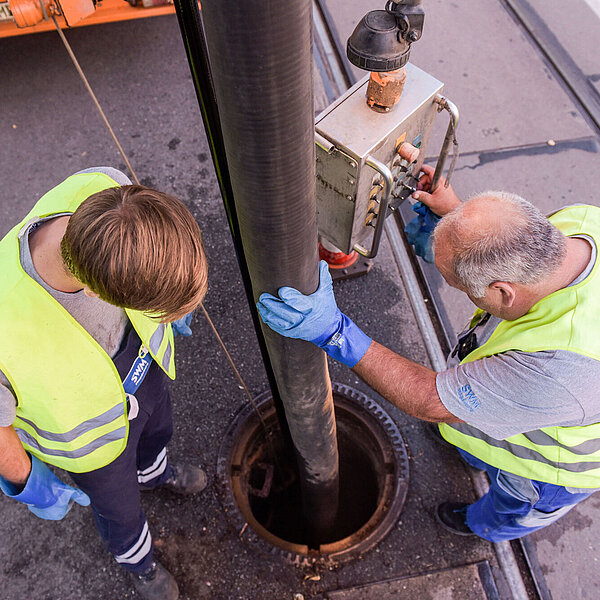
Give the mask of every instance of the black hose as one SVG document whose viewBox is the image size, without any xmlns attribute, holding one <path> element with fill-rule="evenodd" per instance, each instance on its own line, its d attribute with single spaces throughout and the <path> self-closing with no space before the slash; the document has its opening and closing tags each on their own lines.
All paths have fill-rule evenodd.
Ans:
<svg viewBox="0 0 600 600">
<path fill-rule="evenodd" d="M 276 293 L 280 286 L 290 285 L 305 293 L 313 293 L 318 285 L 318 266 L 315 192 L 314 117 L 312 82 L 312 0 L 285 2 L 274 0 L 203 0 L 202 5 L 210 63 L 241 236 L 255 300 L 262 291 Z M 324 352 L 307 342 L 283 338 L 263 325 L 263 331 L 299 463 L 305 512 L 316 544 L 327 535 L 337 513 L 338 491 L 338 454 L 331 388 Z"/>
<path fill-rule="evenodd" d="M 215 97 L 202 19 L 198 4 L 195 0 L 175 0 L 175 7 L 184 44 L 211 154 L 223 201 L 244 286 L 264 365 L 271 391 L 285 445 L 291 449 L 292 443 L 274 373 L 270 361 L 258 314 L 254 302 L 251 283 L 241 238 L 223 139 L 218 108 Z"/>
</svg>

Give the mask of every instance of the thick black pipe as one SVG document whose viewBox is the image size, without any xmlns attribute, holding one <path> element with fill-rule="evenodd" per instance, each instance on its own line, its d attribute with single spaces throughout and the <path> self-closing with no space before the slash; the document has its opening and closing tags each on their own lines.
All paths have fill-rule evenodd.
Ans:
<svg viewBox="0 0 600 600">
<path fill-rule="evenodd" d="M 203 0 L 202 9 L 213 80 L 242 240 L 255 298 L 263 291 L 274 293 L 283 285 L 291 285 L 308 295 L 318 287 L 318 266 L 315 191 L 314 116 L 312 82 L 312 0 L 279 1 L 275 0 Z M 313 543 L 323 540 L 333 524 L 338 504 L 338 455 L 331 386 L 324 353 L 310 343 L 281 337 L 263 326 L 268 350 L 297 454 L 303 491 L 304 511 L 313 533 Z"/>
<path fill-rule="evenodd" d="M 261 329 L 259 316 L 255 307 L 250 277 L 242 243 L 227 162 L 218 108 L 215 96 L 201 14 L 196 0 L 175 0 L 175 7 L 195 90 L 201 112 L 205 130 L 221 193 L 247 298 L 257 337 L 260 350 L 285 444 L 292 451 L 293 446 L 276 380 L 270 361 L 265 340 Z"/>
</svg>

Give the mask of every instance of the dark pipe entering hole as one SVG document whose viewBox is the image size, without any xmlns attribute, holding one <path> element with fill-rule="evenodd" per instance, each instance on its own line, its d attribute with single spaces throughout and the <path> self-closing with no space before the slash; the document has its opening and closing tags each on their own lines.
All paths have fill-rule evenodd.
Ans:
<svg viewBox="0 0 600 600">
<path fill-rule="evenodd" d="M 311 543 L 307 525 L 303 516 L 300 483 L 295 472 L 295 457 L 286 456 L 277 423 L 271 419 L 267 424 L 272 433 L 272 446 L 278 454 L 277 463 L 271 459 L 272 452 L 262 429 L 257 430 L 248 461 L 242 470 L 246 476 L 249 507 L 256 520 L 272 534 L 290 543 L 308 545 L 316 549 L 321 544 L 331 543 L 350 536 L 367 523 L 376 510 L 380 498 L 383 479 L 386 475 L 385 464 L 379 459 L 377 443 L 352 415 L 343 411 L 336 410 L 340 464 L 340 501 L 338 514 L 330 534 L 316 544 Z"/>
<path fill-rule="evenodd" d="M 409 464 L 406 446 L 398 427 L 382 407 L 362 392 L 332 381 L 339 444 L 341 495 L 340 512 L 330 536 L 311 545 L 302 509 L 295 456 L 286 456 L 282 442 L 279 438 L 277 416 L 269 393 L 265 392 L 255 399 L 256 410 L 250 405 L 243 406 L 233 420 L 222 441 L 217 464 L 217 480 L 222 493 L 222 501 L 229 520 L 240 539 L 272 556 L 277 555 L 297 566 L 312 566 L 319 564 L 331 568 L 361 556 L 385 537 L 394 526 L 405 502 L 409 478 Z M 260 413 L 273 440 L 268 440 L 255 410 Z"/>
</svg>

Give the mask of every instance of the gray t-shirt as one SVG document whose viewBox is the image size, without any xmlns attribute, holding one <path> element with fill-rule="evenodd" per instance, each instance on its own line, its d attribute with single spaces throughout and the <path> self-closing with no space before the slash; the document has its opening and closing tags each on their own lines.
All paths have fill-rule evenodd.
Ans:
<svg viewBox="0 0 600 600">
<path fill-rule="evenodd" d="M 436 381 L 439 397 L 449 412 L 495 439 L 504 439 L 510 436 L 548 426 L 582 426 L 600 422 L 600 361 L 563 349 L 537 352 L 509 351 L 461 365 L 455 352 L 449 357 L 447 370 L 437 375 Z M 477 338 L 477 348 L 486 342 L 501 321 L 498 317 L 489 316 L 474 327 Z M 592 257 L 584 272 L 569 285 L 575 285 L 587 277 L 593 268 L 597 255 L 597 249 L 593 240 L 588 236 L 578 236 L 587 240 L 592 246 Z M 469 331 L 459 334 L 459 339 Z"/>
<path fill-rule="evenodd" d="M 29 234 L 42 223 L 60 215 L 53 217 L 29 222 L 23 228 L 20 243 L 20 258 L 23 269 L 68 311 L 98 343 L 107 353 L 111 358 L 117 353 L 124 335 L 128 320 L 127 316 L 124 310 L 107 303 L 98 298 L 86 296 L 83 290 L 73 293 L 66 293 L 53 289 L 41 279 L 34 267 L 29 246 Z M 13 424 L 16 413 L 16 400 L 11 387 L 5 375 L 0 371 L 0 426 L 7 426 Z M 128 185 L 132 182 L 121 172 L 109 167 L 98 167 L 79 172 L 81 173 L 104 172 L 121 185 Z"/>
</svg>

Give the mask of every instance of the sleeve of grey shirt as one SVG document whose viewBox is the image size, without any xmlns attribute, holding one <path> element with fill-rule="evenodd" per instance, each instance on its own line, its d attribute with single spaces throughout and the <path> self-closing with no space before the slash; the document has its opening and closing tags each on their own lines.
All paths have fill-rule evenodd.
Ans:
<svg viewBox="0 0 600 600">
<path fill-rule="evenodd" d="M 0 427 L 6 427 L 13 424 L 16 414 L 16 401 L 9 383 L 4 375 L 0 370 Z"/>
<path fill-rule="evenodd" d="M 459 365 L 438 374 L 436 380 L 437 390 L 442 402 L 449 412 L 494 438 L 499 439 L 548 426 L 572 426 L 598 422 L 600 410 L 594 396 L 597 385 L 591 383 L 590 378 L 595 381 L 600 380 L 600 362 L 571 352 L 554 350 L 530 353 L 511 351 Z"/>
<path fill-rule="evenodd" d="M 130 179 L 123 173 L 117 169 L 112 167 L 101 166 L 97 167 L 86 168 L 74 174 L 91 173 L 102 173 L 107 175 L 113 179 L 117 183 L 122 186 L 125 185 L 131 185 L 132 183 Z"/>
</svg>

